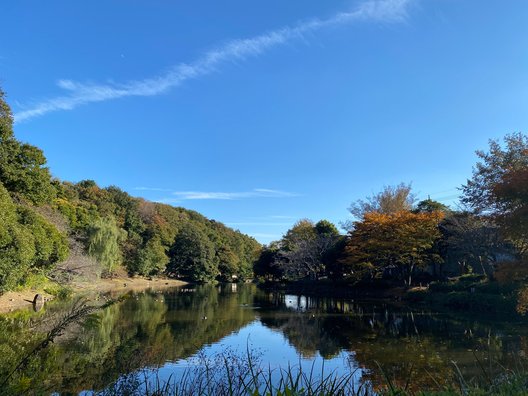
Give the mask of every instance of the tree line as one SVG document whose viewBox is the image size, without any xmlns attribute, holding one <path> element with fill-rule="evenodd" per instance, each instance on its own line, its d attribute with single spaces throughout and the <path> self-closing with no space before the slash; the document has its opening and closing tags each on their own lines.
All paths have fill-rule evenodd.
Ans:
<svg viewBox="0 0 528 396">
<path fill-rule="evenodd" d="M 504 136 L 503 141 L 490 140 L 488 151 L 477 151 L 478 161 L 473 170 L 472 176 L 461 188 L 461 206 L 455 209 L 431 199 L 417 201 L 409 183 L 385 187 L 380 193 L 352 203 L 349 210 L 354 219 L 340 224 L 347 232 L 342 236 L 333 224 L 325 220 L 315 223 L 305 219 L 298 222 L 281 239 L 265 247 L 255 267 L 256 274 L 269 280 L 334 279 L 345 279 L 355 284 L 381 282 L 409 287 L 414 284 L 474 273 L 478 273 L 492 281 L 524 284 L 528 277 L 528 137 L 520 132 Z"/>
<path fill-rule="evenodd" d="M 458 275 L 478 273 L 492 280 L 525 284 L 528 272 L 528 136 L 518 132 L 505 136 L 502 142 L 491 140 L 488 151 L 476 151 L 479 159 L 469 180 L 461 188 L 461 208 L 452 208 L 430 199 L 418 201 L 409 184 L 385 187 L 380 193 L 352 203 L 349 210 L 354 219 L 340 224 L 347 231 L 343 235 L 335 225 L 326 220 L 315 222 L 305 219 L 299 221 L 280 239 L 263 248 L 256 240 L 194 211 L 135 198 L 114 185 L 103 189 L 90 179 L 72 183 L 52 178 L 42 151 L 37 147 L 21 142 L 14 136 L 12 115 L 4 94 L 0 92 L 0 293 L 23 284 L 33 274 L 53 275 L 60 268 L 63 272 L 74 272 L 81 267 L 90 267 L 95 276 L 108 276 L 124 270 L 133 275 L 153 276 L 163 274 L 199 282 L 218 280 L 248 279 L 256 276 L 270 280 L 339 279 L 356 284 L 385 281 L 406 286 Z M 528 290 L 520 293 L 528 303 Z"/>
<path fill-rule="evenodd" d="M 14 135 L 12 114 L 4 93 L 0 92 L 0 293 L 22 285 L 34 274 L 52 275 L 59 268 L 72 272 L 80 272 L 87 267 L 98 276 L 110 276 L 120 271 L 147 276 L 166 274 L 199 282 L 252 278 L 253 264 L 260 254 L 261 245 L 253 238 L 231 229 L 194 211 L 135 198 L 114 185 L 103 189 L 91 180 L 72 183 L 53 178 L 46 164 L 46 158 L 39 148 L 19 141 Z"/>
</svg>

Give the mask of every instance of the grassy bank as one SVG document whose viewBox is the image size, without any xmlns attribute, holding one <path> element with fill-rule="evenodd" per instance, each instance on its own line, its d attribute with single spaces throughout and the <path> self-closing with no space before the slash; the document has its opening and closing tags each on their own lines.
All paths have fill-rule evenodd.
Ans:
<svg viewBox="0 0 528 396">
<path fill-rule="evenodd" d="M 446 311 L 471 312 L 499 316 L 514 316 L 518 315 L 516 309 L 519 290 L 519 285 L 513 284 L 502 285 L 495 281 L 490 281 L 485 277 L 478 275 L 466 275 L 443 282 L 433 282 L 426 288 L 416 288 L 408 290 L 405 295 L 405 300 L 414 303 L 421 303 L 438 310 Z"/>
</svg>

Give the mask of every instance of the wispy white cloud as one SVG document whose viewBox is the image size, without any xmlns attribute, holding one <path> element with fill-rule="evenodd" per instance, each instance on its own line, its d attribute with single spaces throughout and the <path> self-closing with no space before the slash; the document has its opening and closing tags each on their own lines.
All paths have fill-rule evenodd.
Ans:
<svg viewBox="0 0 528 396">
<path fill-rule="evenodd" d="M 136 187 L 135 190 L 142 191 L 165 192 L 170 192 L 170 196 L 153 200 L 156 202 L 168 204 L 178 204 L 188 200 L 235 200 L 255 198 L 281 198 L 296 197 L 300 195 L 296 193 L 279 190 L 262 188 L 258 188 L 248 191 L 231 192 L 205 191 L 174 191 L 169 189 L 152 187 Z"/>
<path fill-rule="evenodd" d="M 260 233 L 252 233 L 251 236 L 255 238 L 262 238 L 271 240 L 275 240 L 280 238 L 281 236 L 280 234 L 276 234 Z"/>
<path fill-rule="evenodd" d="M 177 205 L 182 203 L 182 200 L 177 199 L 173 198 L 163 198 L 159 199 L 154 199 L 153 202 L 154 202 L 171 205 Z"/>
<path fill-rule="evenodd" d="M 142 186 L 140 187 L 135 187 L 134 190 L 141 191 L 147 191 L 164 192 L 168 192 L 172 191 L 171 189 L 152 187 L 146 187 Z"/>
<path fill-rule="evenodd" d="M 284 220 L 282 221 L 291 220 L 297 220 L 302 217 L 289 215 L 266 215 L 262 216 L 257 216 L 245 217 L 244 219 L 248 221 L 258 221 L 267 222 L 275 220 Z"/>
<path fill-rule="evenodd" d="M 267 227 L 267 226 L 271 227 L 286 226 L 291 226 L 292 224 L 293 223 L 279 222 L 229 222 L 225 224 L 231 227 L 246 226 L 263 226 Z"/>
<path fill-rule="evenodd" d="M 268 189 L 258 188 L 250 191 L 238 192 L 215 192 L 193 191 L 176 191 L 172 193 L 176 200 L 234 200 L 252 198 L 270 198 L 293 197 L 299 195 L 291 192 Z"/>
<path fill-rule="evenodd" d="M 296 219 L 299 217 L 288 215 L 271 215 L 270 218 L 275 219 L 285 219 L 293 220 L 291 219 Z"/>
<path fill-rule="evenodd" d="M 357 8 L 351 11 L 338 13 L 327 19 L 314 19 L 268 32 L 251 38 L 232 40 L 217 48 L 204 53 L 201 57 L 191 63 L 184 63 L 174 66 L 167 72 L 151 78 L 120 83 L 82 83 L 70 80 L 60 80 L 57 85 L 68 94 L 48 99 L 15 113 L 16 122 L 24 121 L 53 112 L 63 110 L 71 110 L 79 106 L 90 103 L 106 101 L 131 96 L 150 96 L 162 94 L 180 85 L 185 81 L 197 78 L 214 72 L 224 63 L 244 60 L 249 57 L 257 56 L 275 47 L 329 27 L 350 24 L 356 22 L 375 22 L 392 23 L 406 21 L 409 5 L 414 0 L 370 0 L 360 4 Z"/>
</svg>

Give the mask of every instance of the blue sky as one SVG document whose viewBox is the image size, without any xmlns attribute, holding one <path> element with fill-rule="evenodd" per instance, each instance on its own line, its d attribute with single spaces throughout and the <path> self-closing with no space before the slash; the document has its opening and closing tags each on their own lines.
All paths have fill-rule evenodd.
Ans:
<svg viewBox="0 0 528 396">
<path fill-rule="evenodd" d="M 94 179 L 102 186 L 117 185 L 133 195 L 194 209 L 253 236 L 263 243 L 279 238 L 299 218 L 347 220 L 349 203 L 381 190 L 382 186 L 411 181 L 417 195 L 451 203 L 476 162 L 474 150 L 487 147 L 487 140 L 513 131 L 527 131 L 528 75 L 528 1 L 448 0 L 322 1 L 295 0 L 237 1 L 100 0 L 87 2 L 22 0 L 3 4 L 0 31 L 0 82 L 16 115 L 16 136 L 44 149 L 54 176 L 71 181 Z"/>
</svg>

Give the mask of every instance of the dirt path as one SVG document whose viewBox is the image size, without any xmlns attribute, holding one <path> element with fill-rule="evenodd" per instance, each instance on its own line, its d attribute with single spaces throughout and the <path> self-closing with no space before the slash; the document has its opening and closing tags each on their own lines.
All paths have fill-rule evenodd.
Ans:
<svg viewBox="0 0 528 396">
<path fill-rule="evenodd" d="M 134 290 L 157 289 L 181 286 L 186 284 L 186 282 L 172 279 L 154 279 L 150 280 L 145 278 L 120 277 L 111 279 L 103 279 L 93 282 L 74 282 L 71 286 L 75 293 L 96 292 L 101 293 L 110 292 L 123 293 L 130 290 Z M 26 290 L 18 291 L 8 292 L 0 296 L 0 313 L 10 312 L 21 309 L 31 308 L 34 297 L 37 293 L 42 295 L 45 301 L 51 300 L 55 297 L 41 290 Z"/>
<path fill-rule="evenodd" d="M 17 292 L 8 292 L 0 296 L 0 313 L 6 313 L 25 308 L 29 308 L 32 307 L 32 302 L 34 298 L 37 293 L 41 294 L 44 297 L 45 301 L 53 299 L 53 296 L 41 291 L 27 290 Z"/>
</svg>

